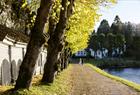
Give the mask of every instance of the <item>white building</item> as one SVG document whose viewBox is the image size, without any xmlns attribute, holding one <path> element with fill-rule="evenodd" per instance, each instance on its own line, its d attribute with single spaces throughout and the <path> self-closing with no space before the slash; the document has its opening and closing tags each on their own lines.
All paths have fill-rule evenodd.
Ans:
<svg viewBox="0 0 140 95">
<path fill-rule="evenodd" d="M 107 53 L 108 53 L 107 49 L 102 50 L 104 51 L 98 50 L 95 52 L 94 50 L 90 49 L 89 48 L 90 56 L 96 59 L 101 59 L 107 57 Z M 76 53 L 75 54 L 76 57 L 87 57 L 88 56 L 88 52 L 86 50 L 82 50 L 80 51 L 79 51 Z"/>
<path fill-rule="evenodd" d="M 76 53 L 75 54 L 76 57 L 86 57 L 87 56 L 87 52 L 84 50 L 80 50 L 82 51 L 79 51 Z"/>
</svg>

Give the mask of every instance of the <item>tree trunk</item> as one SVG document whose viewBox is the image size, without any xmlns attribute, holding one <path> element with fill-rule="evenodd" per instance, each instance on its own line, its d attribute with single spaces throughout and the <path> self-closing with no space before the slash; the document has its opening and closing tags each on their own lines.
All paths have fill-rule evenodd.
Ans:
<svg viewBox="0 0 140 95">
<path fill-rule="evenodd" d="M 38 10 L 37 15 L 34 26 L 31 31 L 31 35 L 30 40 L 27 47 L 27 51 L 23 60 L 22 64 L 21 64 L 18 78 L 16 82 L 15 89 L 16 90 L 23 88 L 25 88 L 29 89 L 31 82 L 34 71 L 35 65 L 39 54 L 41 50 L 41 48 L 45 41 L 45 39 L 43 35 L 44 26 L 47 20 L 48 20 L 48 16 L 52 8 L 52 3 L 53 5 L 54 0 L 41 0 L 40 8 Z"/>
<path fill-rule="evenodd" d="M 48 54 L 47 59 L 47 60 L 44 66 L 44 72 L 42 80 L 42 82 L 52 83 L 54 79 L 55 67 L 56 62 L 57 64 L 58 57 L 57 59 L 58 56 L 56 52 L 57 50 L 54 51 L 54 48 L 53 50 L 51 46 L 48 46 L 47 50 L 48 50 L 47 56 Z"/>
<path fill-rule="evenodd" d="M 67 52 L 65 52 L 64 59 L 64 69 L 66 69 L 68 65 L 68 58 L 67 54 L 68 56 Z"/>
<path fill-rule="evenodd" d="M 63 42 L 62 44 L 60 38 L 63 38 L 61 37 L 57 37 L 57 35 L 52 35 L 54 36 L 51 36 L 48 42 L 47 55 L 47 60 L 44 66 L 44 72 L 42 80 L 42 82 L 52 83 L 54 79 L 55 68 L 54 70 L 55 66 L 55 63 L 56 65 L 59 59 L 59 57 L 58 56 L 61 51 L 63 47 Z M 64 33 L 62 33 L 61 36 L 64 36 L 62 34 Z M 61 32 L 60 30 L 59 32 Z"/>
<path fill-rule="evenodd" d="M 68 59 L 70 54 L 70 50 L 67 48 L 66 50 L 65 48 L 64 55 L 64 69 L 66 69 L 68 65 L 69 61 Z"/>
<path fill-rule="evenodd" d="M 71 1 L 75 1 L 74 0 L 70 0 L 70 1 L 69 7 L 68 5 L 67 7 L 68 0 L 62 0 L 61 4 L 63 8 L 62 10 L 61 8 L 60 14 L 60 18 L 58 23 L 57 24 L 54 32 L 52 36 L 51 34 L 49 41 L 48 42 L 48 47 L 47 60 L 44 67 L 44 72 L 42 80 L 42 82 L 51 83 L 53 83 L 54 79 L 54 71 L 55 73 L 54 67 L 58 60 L 58 56 L 59 54 L 62 50 L 64 45 L 63 43 L 65 30 L 66 30 L 67 22 L 70 15 L 71 17 L 71 14 L 68 14 L 73 12 L 68 10 L 72 10 L 70 6 L 70 4 L 72 7 L 74 2 L 71 2 Z"/>
<path fill-rule="evenodd" d="M 61 71 L 63 71 L 64 67 L 64 51 L 62 49 L 61 54 L 60 58 L 61 62 L 60 65 L 61 63 Z"/>
<path fill-rule="evenodd" d="M 69 57 L 69 54 L 70 53 L 68 48 L 65 48 L 65 45 L 63 45 L 63 48 L 60 54 L 60 58 L 58 59 L 60 61 L 58 63 L 61 64 L 60 66 L 62 66 L 60 67 L 61 71 L 62 71 L 67 68 L 68 65 L 68 57 Z M 64 49 L 65 48 L 65 49 Z"/>
</svg>

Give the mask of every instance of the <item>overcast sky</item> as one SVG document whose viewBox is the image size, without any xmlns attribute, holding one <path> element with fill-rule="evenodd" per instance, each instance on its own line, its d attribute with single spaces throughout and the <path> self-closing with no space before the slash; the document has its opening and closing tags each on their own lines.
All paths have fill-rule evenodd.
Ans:
<svg viewBox="0 0 140 95">
<path fill-rule="evenodd" d="M 118 0 L 118 3 L 112 6 L 108 9 L 109 8 L 104 8 L 100 7 L 102 8 L 99 10 L 100 15 L 101 13 L 102 15 L 100 18 L 99 22 L 96 23 L 95 29 L 97 29 L 97 28 L 102 20 L 104 19 L 108 20 L 109 24 L 110 24 L 110 26 L 113 21 L 116 15 L 120 15 L 119 16 L 122 22 L 126 22 L 129 21 L 133 23 L 140 23 L 140 0 Z"/>
</svg>

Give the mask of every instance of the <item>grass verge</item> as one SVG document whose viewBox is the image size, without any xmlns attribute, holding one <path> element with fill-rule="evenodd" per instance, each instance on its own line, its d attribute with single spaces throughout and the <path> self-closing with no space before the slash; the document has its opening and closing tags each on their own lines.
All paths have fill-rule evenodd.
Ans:
<svg viewBox="0 0 140 95">
<path fill-rule="evenodd" d="M 107 77 L 120 82 L 135 89 L 138 91 L 140 91 L 140 85 L 135 83 L 131 81 L 125 80 L 127 79 L 120 78 L 120 77 L 109 74 L 106 72 L 98 68 L 92 64 L 85 64 L 90 67 L 97 72 Z"/>
<path fill-rule="evenodd" d="M 12 86 L 0 86 L 0 95 L 68 95 L 69 92 L 71 88 L 70 82 L 71 82 L 70 78 L 71 79 L 70 75 L 71 73 L 71 64 L 69 67 L 58 75 L 57 76 L 53 84 L 43 85 L 39 83 L 40 80 L 42 76 L 39 75 L 39 76 L 34 77 L 33 82 L 33 84 L 31 88 L 30 86 L 30 90 L 20 90 L 14 93 L 12 93 L 9 91 L 7 90 L 11 90 L 10 89 L 14 87 Z"/>
</svg>

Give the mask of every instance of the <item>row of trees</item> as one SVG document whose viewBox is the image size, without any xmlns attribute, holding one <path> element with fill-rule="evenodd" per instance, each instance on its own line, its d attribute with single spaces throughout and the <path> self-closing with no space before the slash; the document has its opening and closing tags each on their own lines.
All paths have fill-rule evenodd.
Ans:
<svg viewBox="0 0 140 95">
<path fill-rule="evenodd" d="M 68 62 L 68 58 L 71 52 L 73 53 L 80 49 L 85 48 L 87 45 L 88 38 L 89 34 L 93 31 L 90 31 L 93 26 L 98 18 L 99 16 L 97 12 L 98 7 L 102 4 L 107 4 L 113 2 L 114 4 L 116 0 L 40 0 L 40 2 L 37 0 L 31 0 L 28 2 L 25 0 L 11 0 L 11 5 L 14 11 L 13 11 L 16 16 L 16 19 L 20 19 L 21 21 L 26 15 L 28 19 L 25 19 L 27 27 L 23 27 L 24 29 L 22 30 L 31 29 L 30 40 L 27 47 L 27 51 L 20 67 L 19 75 L 14 90 L 17 90 L 21 88 L 29 88 L 32 80 L 33 74 L 33 73 L 37 59 L 40 52 L 45 43 L 47 43 L 47 60 L 44 67 L 44 72 L 42 80 L 42 82 L 47 83 L 53 83 L 55 70 L 58 70 L 59 65 L 61 66 L 61 70 L 62 70 L 67 67 Z"/>
<path fill-rule="evenodd" d="M 125 28 L 124 26 L 125 34 L 126 44 L 126 48 L 125 57 L 130 57 L 135 59 L 140 60 L 140 53 L 139 55 L 140 49 L 140 24 L 136 24 L 129 22 L 127 23 L 125 23 Z"/>
<path fill-rule="evenodd" d="M 96 51 L 99 49 L 102 51 L 104 50 L 104 48 L 108 50 L 108 56 L 111 57 L 112 57 L 112 52 L 115 52 L 115 54 L 118 58 L 121 54 L 122 51 L 124 54 L 124 56 L 128 56 L 130 57 L 138 55 L 134 53 L 136 53 L 135 50 L 138 50 L 138 44 L 135 43 L 139 43 L 139 41 L 135 39 L 138 39 L 140 35 L 139 36 L 140 28 L 139 30 L 139 25 L 133 24 L 129 22 L 123 23 L 122 22 L 119 17 L 120 16 L 116 16 L 113 23 L 112 23 L 111 27 L 109 26 L 108 21 L 104 19 L 103 21 L 102 19 L 100 26 L 98 28 L 97 33 L 93 32 L 89 41 L 89 48 L 91 48 Z"/>
</svg>

